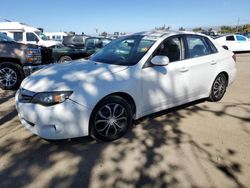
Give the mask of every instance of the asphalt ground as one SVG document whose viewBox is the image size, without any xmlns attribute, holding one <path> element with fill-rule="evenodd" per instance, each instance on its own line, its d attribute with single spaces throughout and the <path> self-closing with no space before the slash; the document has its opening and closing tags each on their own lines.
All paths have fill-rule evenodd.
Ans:
<svg viewBox="0 0 250 188">
<path fill-rule="evenodd" d="M 237 54 L 237 67 L 238 71 L 236 80 L 228 89 L 223 99 L 219 102 L 215 103 L 203 101 L 198 101 L 169 111 L 165 111 L 137 121 L 132 129 L 122 138 L 113 142 L 103 143 L 98 143 L 88 137 L 75 139 L 68 141 L 48 142 L 30 133 L 19 122 L 15 108 L 14 97 L 15 92 L 0 90 L 0 188 L 31 187 L 99 187 L 103 188 L 114 187 L 198 187 L 250 187 L 250 63 L 250 53 L 244 54 Z"/>
</svg>

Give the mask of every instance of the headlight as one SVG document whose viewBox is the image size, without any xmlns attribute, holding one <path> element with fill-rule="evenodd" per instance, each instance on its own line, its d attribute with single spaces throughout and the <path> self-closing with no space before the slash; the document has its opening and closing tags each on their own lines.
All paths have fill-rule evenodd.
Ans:
<svg viewBox="0 0 250 188">
<path fill-rule="evenodd" d="M 26 51 L 27 55 L 39 55 L 41 52 L 40 48 L 27 48 Z"/>
<path fill-rule="evenodd" d="M 29 48 L 27 49 L 26 50 L 26 56 L 27 62 L 32 63 L 40 64 L 41 62 L 41 52 L 40 48 Z"/>
<path fill-rule="evenodd" d="M 56 91 L 54 92 L 43 92 L 35 94 L 31 101 L 31 103 L 35 103 L 40 104 L 45 106 L 49 106 L 61 103 L 68 99 L 73 92 L 74 91 Z"/>
</svg>

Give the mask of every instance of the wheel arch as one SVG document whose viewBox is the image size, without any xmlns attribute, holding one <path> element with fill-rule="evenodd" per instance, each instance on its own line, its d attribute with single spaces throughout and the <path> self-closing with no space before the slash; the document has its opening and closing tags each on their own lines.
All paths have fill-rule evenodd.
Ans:
<svg viewBox="0 0 250 188">
<path fill-rule="evenodd" d="M 111 93 L 107 95 L 100 99 L 98 103 L 96 103 L 90 114 L 88 129 L 90 135 L 91 131 L 91 125 L 90 125 L 91 123 L 92 115 L 97 106 L 105 99 L 108 97 L 113 96 L 118 96 L 122 98 L 128 102 L 128 103 L 131 107 L 131 108 L 133 115 L 133 120 L 136 116 L 136 105 L 135 101 L 131 95 L 127 93 L 123 92 L 113 92 L 115 93 Z"/>
<path fill-rule="evenodd" d="M 229 74 L 225 71 L 221 71 L 223 72 L 220 72 L 217 76 L 220 74 L 224 74 L 227 80 L 227 84 L 228 86 L 229 78 Z"/>
<path fill-rule="evenodd" d="M 20 60 L 15 58 L 11 58 L 1 57 L 0 59 L 0 63 L 10 63 L 17 64 L 21 67 L 23 67 L 23 66 Z"/>
<path fill-rule="evenodd" d="M 57 58 L 57 62 L 59 62 L 62 57 L 69 57 L 73 60 L 72 56 L 67 54 L 63 54 L 61 55 Z"/>
<path fill-rule="evenodd" d="M 227 81 L 227 85 L 228 85 L 229 79 L 229 74 L 225 71 L 219 71 L 221 72 L 217 71 L 219 72 L 215 74 L 213 80 L 211 80 L 212 82 L 210 84 L 210 89 L 211 89 L 215 80 L 218 75 L 223 74 L 226 76 Z M 210 93 L 210 90 L 209 91 Z"/>
</svg>

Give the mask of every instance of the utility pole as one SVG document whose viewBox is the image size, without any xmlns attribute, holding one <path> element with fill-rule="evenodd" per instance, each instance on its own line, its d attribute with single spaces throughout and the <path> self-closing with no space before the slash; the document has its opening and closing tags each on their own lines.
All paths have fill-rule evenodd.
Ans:
<svg viewBox="0 0 250 188">
<path fill-rule="evenodd" d="M 237 32 L 239 32 L 239 28 L 240 18 L 238 16 L 237 25 Z"/>
<path fill-rule="evenodd" d="M 94 29 L 97 35 L 99 32 L 99 28 L 94 28 Z"/>
</svg>

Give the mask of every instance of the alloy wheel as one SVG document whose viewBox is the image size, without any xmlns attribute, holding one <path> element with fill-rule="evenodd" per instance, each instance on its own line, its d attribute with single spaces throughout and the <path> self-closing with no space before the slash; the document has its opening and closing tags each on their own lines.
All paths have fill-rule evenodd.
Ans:
<svg viewBox="0 0 250 188">
<path fill-rule="evenodd" d="M 103 136 L 104 137 L 112 137 L 116 136 L 122 131 L 125 129 L 126 129 L 128 119 L 128 115 L 126 110 L 121 104 L 113 103 L 109 103 L 104 106 L 97 112 L 95 117 L 94 124 L 95 128 L 99 135 Z"/>
<path fill-rule="evenodd" d="M 226 90 L 227 82 L 227 81 L 224 75 L 220 75 L 222 76 L 218 76 L 215 81 L 214 84 L 213 90 L 213 94 L 216 99 L 218 99 L 222 98 Z"/>
<path fill-rule="evenodd" d="M 0 84 L 6 87 L 11 87 L 15 85 L 17 81 L 17 76 L 16 72 L 13 69 L 5 67 L 1 69 L 0 70 Z"/>
</svg>

